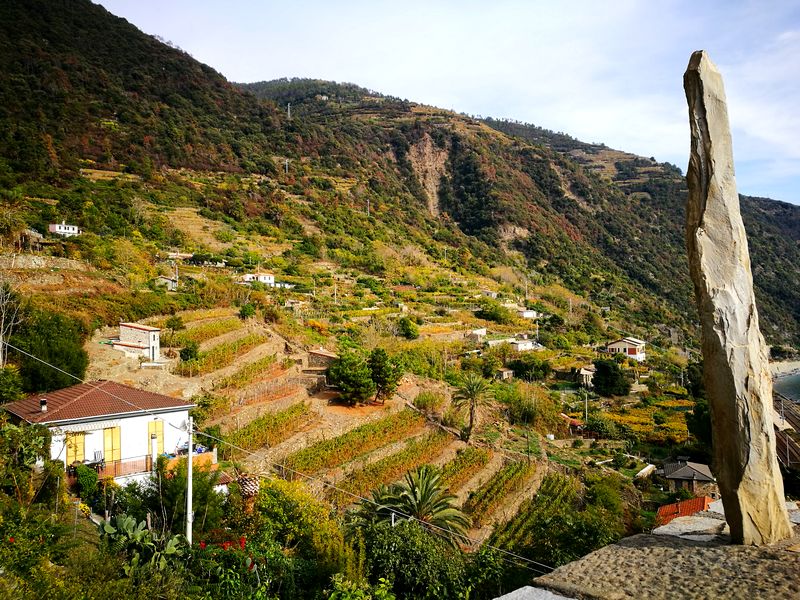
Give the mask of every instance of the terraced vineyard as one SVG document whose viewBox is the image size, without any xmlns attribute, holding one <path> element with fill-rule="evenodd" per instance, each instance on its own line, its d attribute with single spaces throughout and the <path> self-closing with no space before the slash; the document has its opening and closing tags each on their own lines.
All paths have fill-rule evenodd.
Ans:
<svg viewBox="0 0 800 600">
<path fill-rule="evenodd" d="M 479 527 L 486 523 L 508 495 L 519 490 L 524 483 L 535 472 L 535 464 L 525 461 L 508 462 L 502 469 L 498 471 L 476 491 L 470 495 L 463 507 L 464 511 L 472 516 L 474 526 Z"/>
<path fill-rule="evenodd" d="M 274 413 L 268 413 L 255 419 L 242 428 L 226 436 L 226 441 L 231 444 L 247 450 L 254 450 L 262 447 L 275 445 L 287 439 L 314 421 L 316 416 L 308 403 L 298 403 L 285 410 Z"/>
<path fill-rule="evenodd" d="M 486 449 L 472 447 L 468 447 L 459 451 L 456 457 L 444 465 L 441 470 L 441 481 L 443 486 L 451 490 L 456 490 L 460 488 L 491 461 L 492 452 Z"/>
<path fill-rule="evenodd" d="M 431 461 L 443 451 L 454 439 L 449 434 L 441 432 L 426 434 L 423 438 L 410 440 L 403 449 L 351 474 L 335 489 L 330 489 L 326 496 L 335 506 L 344 507 L 353 502 L 356 496 L 363 497 L 369 496 L 370 492 L 381 484 L 388 484 L 401 478 L 406 472 Z"/>
<path fill-rule="evenodd" d="M 402 439 L 415 432 L 421 430 L 424 424 L 424 417 L 410 410 L 405 410 L 376 421 L 367 423 L 335 438 L 318 442 L 288 456 L 284 462 L 287 467 L 303 473 L 310 474 L 342 464 L 388 444 Z"/>
<path fill-rule="evenodd" d="M 213 320 L 179 332 L 175 334 L 174 338 L 170 340 L 172 346 L 184 346 L 189 342 L 193 342 L 200 343 L 236 330 L 243 328 L 245 324 L 238 318 L 232 317 L 219 320 Z"/>
<path fill-rule="evenodd" d="M 276 362 L 276 357 L 273 353 L 251 363 L 248 363 L 231 375 L 222 378 L 214 382 L 213 389 L 218 390 L 232 391 L 239 390 L 258 380 L 263 377 L 264 373 Z"/>
<path fill-rule="evenodd" d="M 204 375 L 230 365 L 239 357 L 268 340 L 267 336 L 261 333 L 251 333 L 243 337 L 232 341 L 219 344 L 206 351 L 199 353 L 197 359 L 179 363 L 176 367 L 175 373 L 185 376 Z"/>
</svg>

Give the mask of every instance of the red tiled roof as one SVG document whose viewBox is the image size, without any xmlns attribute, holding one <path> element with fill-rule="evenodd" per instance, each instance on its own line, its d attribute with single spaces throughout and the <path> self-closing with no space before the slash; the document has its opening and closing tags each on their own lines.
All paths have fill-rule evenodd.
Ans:
<svg viewBox="0 0 800 600">
<path fill-rule="evenodd" d="M 677 517 L 690 516 L 698 512 L 704 511 L 708 509 L 713 500 L 707 496 L 692 498 L 675 503 L 662 506 L 658 508 L 656 521 L 658 526 L 665 525 Z"/>
<path fill-rule="evenodd" d="M 40 423 L 44 424 L 79 419 L 136 413 L 151 410 L 160 410 L 172 408 L 192 408 L 194 404 L 160 394 L 138 389 L 111 381 L 101 380 L 76 385 L 56 391 L 31 395 L 22 400 L 7 404 L 2 408 L 30 423 Z M 47 399 L 47 411 L 42 413 L 40 406 L 40 399 Z"/>
</svg>

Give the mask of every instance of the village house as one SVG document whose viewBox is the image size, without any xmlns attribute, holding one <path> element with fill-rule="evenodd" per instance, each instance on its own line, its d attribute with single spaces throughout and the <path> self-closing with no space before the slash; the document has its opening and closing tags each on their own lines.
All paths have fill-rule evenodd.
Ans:
<svg viewBox="0 0 800 600">
<path fill-rule="evenodd" d="M 529 309 L 523 309 L 517 309 L 517 315 L 522 318 L 532 320 L 538 319 L 543 315 L 535 310 Z"/>
<path fill-rule="evenodd" d="M 124 351 L 126 355 L 139 356 L 143 356 L 149 361 L 154 362 L 160 360 L 160 329 L 155 327 L 150 326 L 137 323 L 125 323 L 121 322 L 119 337 L 117 340 L 112 340 L 113 349 Z"/>
<path fill-rule="evenodd" d="M 637 361 L 642 362 L 646 360 L 645 346 L 646 342 L 632 337 L 625 337 L 610 343 L 606 346 L 606 352 L 610 354 L 615 354 L 622 353 L 627 357 Z"/>
<path fill-rule="evenodd" d="M 521 338 L 517 338 L 512 341 L 511 344 L 512 349 L 517 352 L 526 352 L 535 350 L 539 350 L 543 349 L 543 346 L 533 339 Z"/>
<path fill-rule="evenodd" d="M 281 288 L 290 289 L 295 286 L 292 284 L 281 282 L 276 282 L 274 274 L 264 273 L 246 273 L 241 278 L 240 283 L 247 285 L 254 283 L 258 283 L 271 288 Z"/>
<path fill-rule="evenodd" d="M 481 292 L 484 297 L 495 299 L 498 297 L 498 292 L 486 289 Z"/>
<path fill-rule="evenodd" d="M 492 348 L 500 346 L 503 344 L 511 344 L 515 342 L 517 338 L 502 338 L 498 339 L 485 340 L 487 341 L 485 343 L 487 347 Z"/>
<path fill-rule="evenodd" d="M 31 395 L 23 399 L 3 406 L 16 422 L 45 425 L 51 432 L 50 459 L 64 461 L 68 475 L 74 475 L 74 467 L 82 463 L 96 470 L 100 477 L 113 477 L 119 484 L 143 478 L 152 471 L 156 459 L 163 454 L 178 456 L 188 445 L 187 427 L 189 411 L 195 404 L 110 381 L 101 380 L 76 385 L 56 391 Z M 197 463 L 214 462 L 212 452 Z"/>
<path fill-rule="evenodd" d="M 179 281 L 177 278 L 161 275 L 159 275 L 155 280 L 155 285 L 158 287 L 163 287 L 167 289 L 167 291 L 177 291 Z"/>
<path fill-rule="evenodd" d="M 487 328 L 478 328 L 470 331 L 466 334 L 467 340 L 477 343 L 481 343 L 487 335 Z"/>
<path fill-rule="evenodd" d="M 503 367 L 497 369 L 495 376 L 497 380 L 503 381 L 507 381 L 513 379 L 514 373 L 512 369 Z"/>
<path fill-rule="evenodd" d="M 593 379 L 596 369 L 593 364 L 581 367 L 577 372 L 576 377 L 576 383 L 582 387 L 589 389 L 593 388 Z"/>
<path fill-rule="evenodd" d="M 68 237 L 77 236 L 82 234 L 82 230 L 78 226 L 74 225 L 66 224 L 64 220 L 61 223 L 51 224 L 48 225 L 48 231 L 55 234 L 60 235 L 64 237 Z"/>
<path fill-rule="evenodd" d="M 687 489 L 694 494 L 705 494 L 717 498 L 719 491 L 715 480 L 708 465 L 688 461 L 688 457 L 678 457 L 677 462 L 665 463 L 661 469 L 657 470 L 656 474 L 664 477 L 668 482 L 670 491 L 674 492 L 681 488 Z"/>
</svg>

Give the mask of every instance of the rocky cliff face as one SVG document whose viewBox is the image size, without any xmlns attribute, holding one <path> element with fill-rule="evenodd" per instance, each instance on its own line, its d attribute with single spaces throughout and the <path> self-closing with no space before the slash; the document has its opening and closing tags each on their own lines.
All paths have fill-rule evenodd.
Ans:
<svg viewBox="0 0 800 600">
<path fill-rule="evenodd" d="M 410 146 L 408 157 L 413 167 L 415 173 L 426 195 L 428 201 L 427 205 L 429 213 L 433 216 L 438 216 L 440 211 L 439 204 L 439 188 L 442 178 L 445 174 L 448 155 L 447 149 L 437 147 L 430 135 L 426 133 L 418 142 Z"/>
</svg>

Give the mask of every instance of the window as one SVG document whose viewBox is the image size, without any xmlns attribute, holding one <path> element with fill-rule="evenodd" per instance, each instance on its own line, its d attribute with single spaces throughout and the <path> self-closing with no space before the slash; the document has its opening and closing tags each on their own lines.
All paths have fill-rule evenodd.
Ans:
<svg viewBox="0 0 800 600">
<path fill-rule="evenodd" d="M 164 422 L 161 420 L 148 421 L 148 443 L 149 444 L 153 434 L 156 434 L 157 444 L 157 454 L 160 455 L 164 453 Z M 148 445 L 148 451 L 152 446 Z"/>
<path fill-rule="evenodd" d="M 118 425 L 117 427 L 105 428 L 104 431 L 104 460 L 108 462 L 117 461 L 121 460 L 121 429 Z"/>
<path fill-rule="evenodd" d="M 70 465 L 76 462 L 83 462 L 85 458 L 85 433 L 81 432 L 66 432 L 66 464 Z"/>
</svg>

